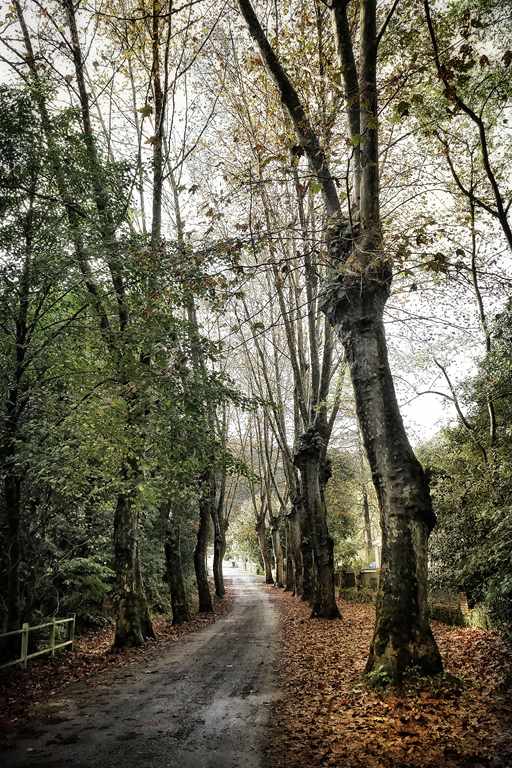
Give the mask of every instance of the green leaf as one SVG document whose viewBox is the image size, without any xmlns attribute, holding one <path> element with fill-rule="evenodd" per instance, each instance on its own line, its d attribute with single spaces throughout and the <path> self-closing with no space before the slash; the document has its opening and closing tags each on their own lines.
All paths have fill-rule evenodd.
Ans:
<svg viewBox="0 0 512 768">
<path fill-rule="evenodd" d="M 401 117 L 409 116 L 410 112 L 410 104 L 407 100 L 402 100 L 397 104 L 395 108 L 395 112 Z"/>
</svg>

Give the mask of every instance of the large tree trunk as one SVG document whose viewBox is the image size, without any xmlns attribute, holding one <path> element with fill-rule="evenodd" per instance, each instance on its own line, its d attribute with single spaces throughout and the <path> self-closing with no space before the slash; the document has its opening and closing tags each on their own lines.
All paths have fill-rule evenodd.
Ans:
<svg viewBox="0 0 512 768">
<path fill-rule="evenodd" d="M 219 556 L 221 567 L 222 583 L 225 594 L 225 589 L 223 569 L 223 565 L 225 557 L 227 547 L 226 538 L 226 528 L 221 525 L 221 545 L 220 549 Z"/>
<path fill-rule="evenodd" d="M 300 520 L 300 562 L 302 567 L 301 578 L 301 589 L 297 594 L 303 600 L 313 605 L 315 590 L 315 570 L 314 555 L 311 534 L 311 526 L 305 503 L 301 503 Z"/>
<path fill-rule="evenodd" d="M 225 537 L 222 528 L 217 505 L 214 501 L 211 511 L 211 517 L 213 525 L 213 570 L 216 595 L 222 599 L 225 595 L 225 591 L 223 571 L 223 559 L 225 548 Z"/>
<path fill-rule="evenodd" d="M 314 563 L 313 616 L 320 618 L 339 618 L 340 614 L 336 602 L 335 593 L 333 541 L 328 531 L 327 522 L 327 513 L 324 495 L 324 486 L 326 481 L 325 458 L 325 443 L 318 430 L 312 426 L 301 438 L 295 456 L 295 462 L 300 470 L 305 510 L 309 526 Z"/>
<path fill-rule="evenodd" d="M 310 525 L 302 494 L 296 493 L 292 503 L 292 511 L 289 517 L 289 525 L 291 549 L 294 571 L 294 594 L 307 602 L 312 602 L 314 593 L 314 564 L 311 538 Z"/>
<path fill-rule="evenodd" d="M 275 582 L 278 587 L 283 587 L 285 582 L 284 579 L 284 558 L 283 549 L 281 545 L 280 528 L 280 516 L 271 518 L 271 534 L 275 565 L 275 571 L 276 573 Z"/>
<path fill-rule="evenodd" d="M 213 612 L 213 606 L 208 579 L 207 564 L 207 552 L 211 503 L 208 493 L 204 493 L 201 497 L 199 504 L 199 524 L 196 545 L 194 551 L 194 564 L 199 602 L 199 613 L 209 613 Z"/>
<path fill-rule="evenodd" d="M 140 567 L 138 547 L 138 513 L 129 495 L 121 492 L 117 498 L 114 520 L 114 560 L 116 576 L 116 583 L 114 595 L 114 605 L 115 627 L 114 647 L 121 648 L 142 645 L 146 639 L 155 637 L 144 591 Z"/>
<path fill-rule="evenodd" d="M 285 548 L 286 554 L 285 560 L 286 564 L 285 569 L 285 590 L 293 592 L 295 591 L 295 574 L 294 559 L 292 549 L 291 533 L 290 528 L 291 524 L 288 512 L 285 519 L 286 549 Z"/>
<path fill-rule="evenodd" d="M 267 530 L 265 522 L 265 514 L 259 516 L 256 526 L 256 531 L 265 573 L 265 584 L 274 584 L 274 581 L 272 571 L 272 560 L 267 535 Z"/>
<path fill-rule="evenodd" d="M 288 513 L 286 522 L 287 540 L 287 557 L 286 580 L 286 589 L 292 592 L 296 596 L 301 596 L 303 581 L 302 576 L 303 572 L 302 565 L 302 555 L 300 545 L 300 528 L 297 515 L 297 510 L 296 506 L 292 506 L 292 510 Z"/>
<path fill-rule="evenodd" d="M 124 489 L 118 493 L 114 517 L 114 568 L 116 576 L 113 605 L 115 625 L 114 648 L 121 648 L 141 645 L 146 639 L 155 637 L 145 592 L 139 554 L 140 527 L 137 501 L 136 478 L 142 477 L 137 457 L 126 458 L 120 468 L 119 479 Z M 130 398 L 126 402 L 128 412 L 126 426 L 133 433 L 144 426 L 137 414 L 141 404 Z M 122 355 L 118 370 L 120 379 L 126 388 L 130 380 L 126 370 L 126 359 Z"/>
<path fill-rule="evenodd" d="M 179 521 L 174 513 L 169 516 L 168 507 L 163 514 L 165 529 L 165 540 L 164 547 L 166 566 L 166 573 L 171 597 L 172 619 L 172 625 L 180 625 L 191 620 L 185 585 L 181 551 L 181 530 Z"/>
<path fill-rule="evenodd" d="M 383 320 L 383 309 L 388 296 L 389 275 L 384 274 L 363 280 L 346 278 L 336 286 L 331 286 L 323 307 L 340 335 L 350 368 L 358 417 L 380 507 L 382 531 L 382 565 L 375 630 L 366 671 L 383 670 L 394 680 L 399 680 L 409 667 L 416 667 L 426 673 L 441 671 L 442 663 L 429 623 L 426 588 L 427 582 L 427 549 L 428 539 L 435 522 L 427 479 L 409 444 L 399 409 L 388 359 Z"/>
<path fill-rule="evenodd" d="M 306 512 L 302 496 L 297 492 L 292 504 L 292 509 L 288 517 L 288 545 L 292 566 L 290 570 L 291 588 L 295 596 L 299 597 L 305 601 L 312 602 L 314 593 L 314 564 L 309 522 Z"/>
</svg>

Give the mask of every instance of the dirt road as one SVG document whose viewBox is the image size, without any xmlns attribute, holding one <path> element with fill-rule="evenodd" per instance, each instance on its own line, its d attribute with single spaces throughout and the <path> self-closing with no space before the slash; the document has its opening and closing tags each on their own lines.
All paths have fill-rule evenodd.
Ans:
<svg viewBox="0 0 512 768">
<path fill-rule="evenodd" d="M 49 702 L 50 718 L 34 723 L 26 738 L 18 739 L 15 748 L 0 755 L 0 764 L 5 768 L 36 766 L 40 768 L 216 768 L 269 768 L 265 759 L 266 729 L 272 697 L 276 695 L 273 680 L 276 616 L 269 597 L 256 576 L 238 576 L 233 579 L 235 602 L 229 614 L 200 632 L 184 637 L 162 655 L 146 665 L 136 664 L 118 670 L 90 688 L 83 684 L 66 688 L 61 697 Z"/>
</svg>

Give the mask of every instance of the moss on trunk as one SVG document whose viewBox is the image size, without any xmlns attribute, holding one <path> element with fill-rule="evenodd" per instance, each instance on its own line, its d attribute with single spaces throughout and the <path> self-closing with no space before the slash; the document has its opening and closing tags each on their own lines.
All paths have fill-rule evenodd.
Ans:
<svg viewBox="0 0 512 768">
<path fill-rule="evenodd" d="M 333 541 L 328 531 L 324 489 L 325 483 L 329 475 L 326 471 L 326 445 L 317 427 L 311 427 L 302 435 L 293 461 L 300 469 L 305 521 L 307 521 L 308 547 L 311 559 L 310 571 L 312 578 L 309 586 L 313 617 L 324 618 L 339 618 L 340 616 L 335 597 Z"/>
<path fill-rule="evenodd" d="M 442 661 L 430 628 L 427 601 L 427 551 L 429 535 L 435 523 L 427 478 L 409 443 L 399 409 L 388 359 L 382 312 L 389 293 L 390 273 L 384 262 L 379 271 L 375 266 L 363 276 L 350 276 L 348 272 L 326 290 L 323 308 L 340 335 L 350 369 L 359 421 L 380 509 L 383 545 L 381 578 L 377 603 L 376 625 L 366 671 L 384 673 L 394 680 L 400 680 L 411 668 L 430 674 L 442 671 Z"/>
<path fill-rule="evenodd" d="M 114 647 L 119 648 L 142 645 L 146 639 L 155 637 L 145 593 L 140 566 L 138 547 L 138 538 L 139 516 L 132 499 L 128 494 L 120 493 L 117 499 L 114 522 L 114 552 L 116 581 L 113 604 L 114 608 L 115 630 Z"/>
</svg>

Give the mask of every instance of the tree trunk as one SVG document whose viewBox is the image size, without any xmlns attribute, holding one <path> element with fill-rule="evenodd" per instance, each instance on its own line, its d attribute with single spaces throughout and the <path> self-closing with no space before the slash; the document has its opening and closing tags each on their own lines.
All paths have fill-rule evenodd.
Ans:
<svg viewBox="0 0 512 768">
<path fill-rule="evenodd" d="M 19 578 L 21 553 L 20 538 L 20 497 L 21 485 L 20 478 L 15 474 L 15 470 L 12 465 L 7 467 L 7 473 L 4 483 L 4 494 L 6 513 L 8 537 L 8 542 L 6 564 L 7 568 L 6 599 L 6 606 L 5 631 L 19 629 L 21 625 L 20 582 Z M 19 638 L 15 637 L 15 641 L 19 646 Z"/>
<path fill-rule="evenodd" d="M 436 672 L 442 668 L 440 656 L 429 626 L 426 598 L 427 572 L 427 541 L 434 523 L 428 483 L 407 439 L 398 406 L 388 361 L 382 316 L 391 280 L 391 268 L 383 253 L 380 217 L 377 82 L 377 55 L 379 42 L 376 0 L 364 0 L 360 5 L 359 88 L 354 82 L 352 41 L 345 22 L 347 3 L 340 0 L 333 4 L 346 93 L 358 94 L 359 130 L 351 137 L 360 147 L 360 214 L 354 228 L 344 224 L 339 195 L 323 149 L 299 96 L 264 32 L 249 0 L 239 0 L 240 9 L 293 123 L 297 137 L 321 186 L 329 225 L 325 233 L 333 265 L 344 267 L 338 281 L 323 291 L 322 308 L 341 337 L 351 372 L 358 416 L 379 502 L 383 531 L 383 558 L 375 634 L 368 664 L 368 671 L 384 668 L 393 678 L 399 678 L 411 663 L 426 672 Z M 349 118 L 351 130 L 356 130 L 355 122 Z"/>
<path fill-rule="evenodd" d="M 325 443 L 317 428 L 311 427 L 301 437 L 294 459 L 300 470 L 305 510 L 311 539 L 311 549 L 314 556 L 314 562 L 313 617 L 332 619 L 340 617 L 335 595 L 334 564 L 334 545 L 327 526 L 327 513 L 323 489 L 326 481 L 325 464 Z"/>
<path fill-rule="evenodd" d="M 302 567 L 301 578 L 301 589 L 297 594 L 303 600 L 312 604 L 314 600 L 315 585 L 314 558 L 311 537 L 310 521 L 308 520 L 305 504 L 302 508 L 300 518 L 300 562 Z"/>
<path fill-rule="evenodd" d="M 202 494 L 199 504 L 199 524 L 196 545 L 194 551 L 194 564 L 199 602 L 199 613 L 213 613 L 213 606 L 208 579 L 207 564 L 207 551 L 209 531 L 209 522 L 211 505 L 209 495 Z"/>
<path fill-rule="evenodd" d="M 223 567 L 227 546 L 226 539 L 226 528 L 221 526 L 221 533 L 222 539 L 220 553 L 220 561 Z M 224 575 L 222 570 L 222 581 L 225 592 Z"/>
<path fill-rule="evenodd" d="M 291 554 L 293 561 L 293 572 L 294 578 L 293 587 L 294 595 L 306 601 L 311 602 L 313 598 L 313 560 L 310 537 L 309 524 L 302 497 L 298 492 L 293 501 L 292 511 L 289 517 L 289 523 Z"/>
<path fill-rule="evenodd" d="M 21 625 L 20 567 L 21 559 L 20 525 L 21 513 L 21 481 L 13 465 L 14 456 L 10 456 L 8 461 L 3 461 L 3 467 L 6 472 L 4 483 L 4 493 L 5 515 L 7 533 L 5 550 L 2 554 L 2 564 L 6 580 L 2 579 L 2 593 L 5 597 L 5 610 L 2 631 L 7 632 L 20 629 Z M 19 656 L 19 636 L 15 635 L 0 640 L 0 660 L 6 661 Z"/>
<path fill-rule="evenodd" d="M 286 519 L 287 545 L 286 589 L 299 597 L 302 593 L 302 569 L 300 545 L 300 534 L 296 508 L 293 506 Z"/>
<path fill-rule="evenodd" d="M 286 553 L 285 560 L 285 590 L 288 591 L 294 592 L 295 588 L 295 576 L 294 561 L 292 553 L 290 524 L 289 513 L 285 516 Z"/>
<path fill-rule="evenodd" d="M 114 648 L 122 648 L 142 645 L 146 639 L 155 637 L 143 586 L 139 560 L 138 543 L 138 514 L 130 496 L 124 492 L 118 494 L 114 520 L 114 556 L 116 579 L 114 598 L 115 632 Z"/>
<path fill-rule="evenodd" d="M 256 531 L 264 567 L 265 573 L 265 584 L 274 584 L 274 581 L 272 573 L 271 555 L 268 543 L 266 526 L 265 521 L 265 516 L 261 515 L 258 520 L 256 526 Z"/>
<path fill-rule="evenodd" d="M 347 278 L 328 289 L 323 308 L 340 335 L 350 369 L 355 396 L 357 413 L 380 507 L 382 531 L 382 567 L 377 606 L 376 624 L 366 671 L 384 670 L 393 680 L 400 680 L 408 668 L 415 667 L 426 673 L 434 673 L 442 670 L 441 658 L 429 624 L 427 600 L 427 546 L 430 533 L 435 523 L 427 478 L 410 446 L 400 414 L 388 359 L 383 320 L 383 311 L 389 290 L 389 274 L 373 275 L 364 280 Z"/>
<path fill-rule="evenodd" d="M 181 530 L 179 521 L 174 513 L 169 516 L 169 510 L 167 507 L 163 513 L 165 532 L 164 551 L 165 555 L 167 580 L 170 590 L 172 614 L 172 625 L 180 625 L 190 621 L 190 613 L 185 586 L 181 550 Z"/>
<path fill-rule="evenodd" d="M 225 546 L 225 542 L 217 505 L 214 501 L 211 511 L 211 517 L 213 525 L 213 569 L 216 595 L 221 599 L 225 596 L 225 592 L 223 572 L 223 557 Z"/>
<path fill-rule="evenodd" d="M 365 486 L 363 484 L 362 488 L 363 516 L 368 564 L 371 562 L 371 559 L 374 554 L 373 547 L 373 540 L 372 536 L 370 515 L 368 498 L 368 494 Z"/>
<path fill-rule="evenodd" d="M 280 517 L 272 517 L 271 528 L 272 543 L 275 563 L 275 569 L 276 573 L 275 582 L 278 587 L 284 587 L 284 559 L 283 550 L 281 545 L 280 532 L 279 528 L 280 524 Z"/>
<path fill-rule="evenodd" d="M 0 499 L 0 508 L 4 506 L 7 534 L 7 545 L 3 554 L 5 559 L 3 564 L 6 570 L 5 599 L 5 631 L 19 630 L 21 623 L 20 568 L 21 564 L 21 498 L 22 476 L 17 463 L 17 444 L 20 410 L 20 405 L 26 398 L 24 381 L 25 363 L 27 352 L 28 327 L 27 322 L 30 303 L 30 294 L 33 228 L 33 207 L 34 181 L 32 180 L 30 203 L 29 208 L 24 218 L 24 234 L 25 256 L 18 292 L 19 304 L 16 319 L 16 343 L 12 386 L 8 387 L 3 437 L 0 443 L 0 474 L 4 475 L 3 490 L 3 505 Z M 18 656 L 20 638 L 16 635 L 3 639 L 2 648 L 7 657 Z"/>
</svg>

